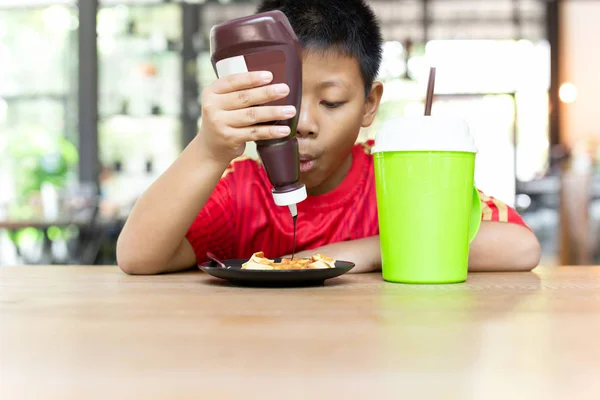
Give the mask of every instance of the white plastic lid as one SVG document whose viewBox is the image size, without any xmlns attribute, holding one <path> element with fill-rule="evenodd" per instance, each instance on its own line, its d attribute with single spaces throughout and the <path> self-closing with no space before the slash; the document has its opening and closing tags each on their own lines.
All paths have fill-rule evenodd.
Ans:
<svg viewBox="0 0 600 400">
<path fill-rule="evenodd" d="M 458 118 L 423 116 L 414 117 L 399 117 L 386 120 L 376 137 L 371 153 L 384 152 L 421 151 L 442 151 L 469 152 L 476 153 L 477 149 L 466 122 Z"/>
<path fill-rule="evenodd" d="M 281 193 L 273 192 L 274 201 L 276 205 L 281 206 L 287 206 L 299 203 L 303 201 L 307 198 L 307 193 L 305 185 L 302 185 L 301 187 L 295 190 L 289 192 Z"/>
</svg>

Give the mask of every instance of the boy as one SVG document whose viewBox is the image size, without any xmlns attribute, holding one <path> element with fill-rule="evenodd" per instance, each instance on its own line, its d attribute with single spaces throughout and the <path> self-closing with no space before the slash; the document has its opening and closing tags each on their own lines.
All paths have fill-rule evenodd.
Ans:
<svg viewBox="0 0 600 400">
<path fill-rule="evenodd" d="M 289 119 L 298 111 L 291 107 L 251 107 L 285 97 L 290 89 L 285 84 L 270 85 L 271 73 L 251 72 L 218 79 L 203 90 L 203 122 L 198 134 L 171 166 L 138 200 L 118 240 L 117 257 L 122 270 L 131 274 L 152 274 L 184 270 L 206 259 L 207 250 L 222 259 L 250 257 L 254 252 L 263 251 L 269 257 L 287 256 L 292 252 L 293 235 L 292 220 L 286 207 L 275 206 L 270 192 L 271 186 L 261 165 L 253 160 L 232 161 L 242 155 L 248 141 L 286 136 L 290 131 L 256 123 Z M 383 91 L 382 83 L 374 81 L 380 65 L 382 40 L 378 24 L 371 10 L 363 0 L 264 0 L 257 12 L 279 9 L 286 14 L 303 47 L 303 72 L 302 103 L 296 135 L 299 143 L 301 180 L 307 187 L 309 198 L 299 205 L 297 244 L 301 256 L 318 252 L 335 258 L 354 261 L 357 266 L 352 272 L 366 272 L 381 268 L 373 164 L 368 145 L 355 145 L 360 128 L 369 126 L 373 122 Z M 470 270 L 530 270 L 539 263 L 540 249 L 537 239 L 513 209 L 483 194 L 483 220 L 479 233 L 472 243 L 469 264 Z"/>
</svg>

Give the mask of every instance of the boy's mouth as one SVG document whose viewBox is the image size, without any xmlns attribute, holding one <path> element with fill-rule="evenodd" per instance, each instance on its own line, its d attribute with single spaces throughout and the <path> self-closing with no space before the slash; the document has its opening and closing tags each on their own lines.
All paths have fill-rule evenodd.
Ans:
<svg viewBox="0 0 600 400">
<path fill-rule="evenodd" d="M 308 160 L 304 161 L 300 161 L 300 172 L 305 173 L 309 171 L 313 168 L 315 163 L 314 160 Z"/>
<path fill-rule="evenodd" d="M 301 173 L 305 173 L 309 171 L 314 168 L 315 164 L 315 159 L 309 156 L 304 155 L 300 155 L 300 171 Z"/>
</svg>

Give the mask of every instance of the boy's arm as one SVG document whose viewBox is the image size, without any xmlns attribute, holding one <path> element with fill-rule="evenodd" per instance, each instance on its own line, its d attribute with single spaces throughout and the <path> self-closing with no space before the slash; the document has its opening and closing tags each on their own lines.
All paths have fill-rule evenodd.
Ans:
<svg viewBox="0 0 600 400">
<path fill-rule="evenodd" d="M 253 107 L 285 97 L 290 92 L 286 84 L 266 85 L 274 79 L 272 73 L 259 71 L 232 75 L 217 80 L 203 90 L 202 101 L 202 126 L 198 134 L 177 159 L 146 191 L 137 201 L 119 237 L 117 244 L 117 261 L 122 270 L 131 274 L 151 274 L 181 270 L 192 266 L 196 259 L 192 246 L 185 236 L 192 224 L 209 199 L 227 166 L 234 159 L 243 153 L 246 143 L 250 141 L 279 138 L 289 135 L 289 127 L 260 124 L 280 120 L 287 120 L 296 114 L 295 107 L 273 106 Z M 208 232 L 195 232 L 197 250 L 206 243 L 202 236 Z M 213 226 L 212 221 L 202 220 L 203 226 Z M 220 208 L 226 208 L 228 204 L 223 204 Z M 208 212 L 202 217 L 210 217 Z"/>
<path fill-rule="evenodd" d="M 196 257 L 192 247 L 185 237 L 187 231 L 202 207 L 207 201 L 227 166 L 227 162 L 220 163 L 207 156 L 200 140 L 196 137 L 186 148 L 179 157 L 146 191 L 137 201 L 119 237 L 117 244 L 117 256 L 118 264 L 124 272 L 131 274 L 152 274 L 182 270 L 195 264 Z"/>
<path fill-rule="evenodd" d="M 365 238 L 349 241 L 334 243 L 316 249 L 299 252 L 293 257 L 310 257 L 315 254 L 319 253 L 340 260 L 354 262 L 357 265 L 349 272 L 354 273 L 370 272 L 381 269 L 381 257 L 379 235 Z M 290 254 L 285 257 L 290 257 Z"/>
<path fill-rule="evenodd" d="M 469 258 L 469 271 L 528 271 L 536 267 L 540 261 L 541 253 L 540 245 L 535 235 L 526 225 L 522 218 L 515 210 L 504 203 L 479 191 L 482 208 L 482 222 L 479 231 L 471 244 Z"/>
<path fill-rule="evenodd" d="M 480 193 L 482 204 L 482 222 L 477 234 L 470 246 L 469 263 L 469 271 L 528 271 L 536 267 L 540 261 L 541 253 L 540 245 L 534 233 L 528 229 L 522 219 L 515 210 L 495 199 Z M 378 236 L 368 238 L 331 244 L 318 249 L 302 252 L 305 257 L 317 253 L 321 253 L 338 259 L 352 261 L 358 265 L 350 272 L 366 272 L 381 269 L 381 256 Z"/>
<path fill-rule="evenodd" d="M 479 231 L 471 244 L 469 258 L 469 271 L 530 271 L 538 265 L 541 251 L 538 240 L 530 230 L 521 225 L 510 223 L 482 221 Z M 381 270 L 381 259 L 379 235 L 361 239 L 331 244 L 320 248 L 299 253 L 298 257 L 308 257 L 316 253 L 320 253 L 341 260 L 353 261 L 357 265 L 349 272 L 357 273 Z"/>
<path fill-rule="evenodd" d="M 479 230 L 471 245 L 469 257 L 469 271 L 529 271 L 536 267 L 540 261 L 541 253 L 540 245 L 534 233 L 524 226 L 519 224 L 488 221 L 483 221 Z"/>
</svg>

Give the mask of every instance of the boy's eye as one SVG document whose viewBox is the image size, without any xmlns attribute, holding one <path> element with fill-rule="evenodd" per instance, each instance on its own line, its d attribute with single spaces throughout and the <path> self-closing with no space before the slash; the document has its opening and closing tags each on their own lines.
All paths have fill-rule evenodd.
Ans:
<svg viewBox="0 0 600 400">
<path fill-rule="evenodd" d="M 334 102 L 322 101 L 321 104 L 325 106 L 327 108 L 331 108 L 331 109 L 340 107 L 340 106 L 344 104 L 343 102 Z"/>
</svg>

